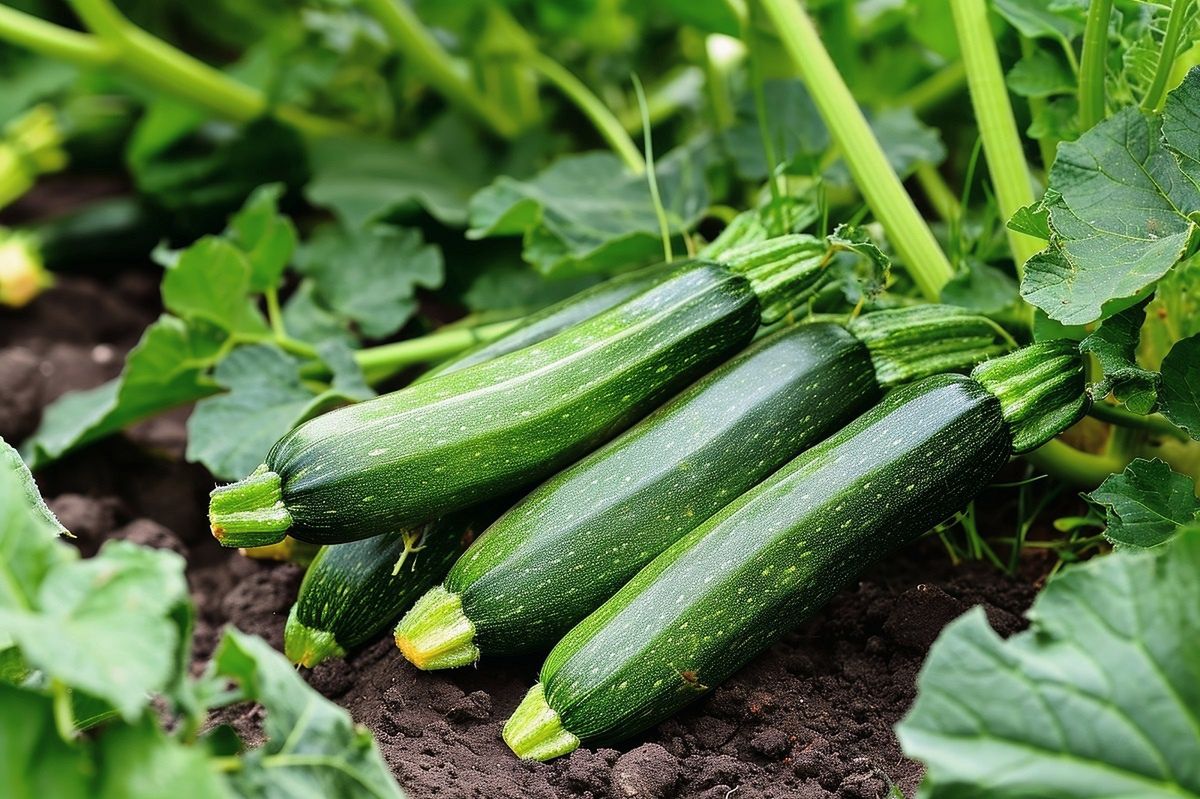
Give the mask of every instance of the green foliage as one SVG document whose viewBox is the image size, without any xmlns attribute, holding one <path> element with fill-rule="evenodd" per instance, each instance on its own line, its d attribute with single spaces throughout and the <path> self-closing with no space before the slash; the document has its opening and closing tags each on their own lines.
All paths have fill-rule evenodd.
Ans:
<svg viewBox="0 0 1200 799">
<path fill-rule="evenodd" d="M 1200 211 L 1200 171 L 1193 167 L 1196 152 L 1200 152 L 1200 129 L 1186 127 L 1193 112 L 1186 102 L 1200 91 L 1200 70 L 1196 70 L 1169 96 L 1163 117 L 1145 116 L 1137 108 L 1124 108 L 1073 142 L 1062 144 L 1050 174 L 1050 190 L 1045 201 L 1053 234 L 1051 247 L 1028 262 L 1021 295 L 1055 319 L 1069 325 L 1096 321 L 1115 305 L 1143 295 L 1186 255 L 1197 226 L 1192 216 Z"/>
<path fill-rule="evenodd" d="M 1071 568 L 1050 582 L 1029 613 L 1032 629 L 1003 640 L 989 628 L 984 612 L 977 607 L 947 627 L 933 647 L 920 676 L 917 702 L 897 730 L 906 753 L 927 763 L 927 776 L 922 795 L 932 799 L 986 795 L 991 799 L 1053 796 L 1062 799 L 1181 797 L 1200 793 L 1200 732 L 1195 713 L 1200 704 L 1200 566 L 1200 531 L 1189 533 L 1151 553 L 1121 552 Z"/>
<path fill-rule="evenodd" d="M 1167 464 L 1159 460 L 1139 459 L 1132 461 L 1121 474 L 1109 476 L 1099 488 L 1087 495 L 1088 499 L 1105 509 L 1107 528 L 1104 535 L 1115 544 L 1130 547 L 1147 548 L 1159 545 L 1173 537 L 1182 527 L 1200 518 L 1200 499 L 1195 498 L 1193 481 L 1171 470 Z"/>
<path fill-rule="evenodd" d="M 111 541 L 93 558 L 84 560 L 59 537 L 65 533 L 40 498 L 29 472 L 13 449 L 0 440 L 0 550 L 5 578 L 0 595 L 0 644 L 9 660 L 15 655 L 25 666 L 0 680 L 0 736 L 9 747 L 0 762 L 0 794 L 16 798 L 157 799 L 166 795 L 199 799 L 227 797 L 294 797 L 318 785 L 323 795 L 402 797 L 368 732 L 356 727 L 345 712 L 308 687 L 283 657 L 264 642 L 231 629 L 220 644 L 209 673 L 200 683 L 188 679 L 192 613 L 181 558 L 174 553 Z M 216 758 L 221 733 L 196 738 L 207 710 L 240 699 L 262 703 L 267 713 L 267 742 L 260 748 Z M 223 691 L 228 680 L 239 686 L 233 695 Z M 163 713 L 173 720 L 167 733 Z"/>
<path fill-rule="evenodd" d="M 1179 426 L 1188 431 L 1193 439 L 1200 440 L 1200 335 L 1194 335 L 1176 343 L 1162 363 L 1162 414 Z"/>
<path fill-rule="evenodd" d="M 1138 367 L 1136 356 L 1142 327 L 1146 316 L 1143 303 L 1121 312 L 1105 320 L 1096 332 L 1086 337 L 1080 344 L 1080 351 L 1094 353 L 1103 370 L 1103 379 L 1093 390 L 1093 396 L 1101 400 L 1111 392 L 1133 412 L 1147 415 L 1157 403 L 1160 380 L 1159 374 Z"/>
</svg>

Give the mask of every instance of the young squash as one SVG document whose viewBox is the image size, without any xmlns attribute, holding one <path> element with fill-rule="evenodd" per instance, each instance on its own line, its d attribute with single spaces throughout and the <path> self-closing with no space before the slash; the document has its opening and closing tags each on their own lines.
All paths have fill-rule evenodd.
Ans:
<svg viewBox="0 0 1200 799">
<path fill-rule="evenodd" d="M 415 598 L 440 580 L 466 544 L 496 516 L 494 510 L 485 506 L 452 513 L 433 522 L 358 541 L 321 547 L 308 568 L 285 627 L 283 649 L 292 662 L 310 668 L 331 657 L 340 657 L 391 625 Z M 661 264 L 616 277 L 531 315 L 511 331 L 421 375 L 413 384 L 457 371 L 544 340 L 560 330 L 586 320 L 651 286 L 667 272 Z M 282 547 L 283 543 L 244 551 L 258 554 Z M 311 547 L 288 536 L 283 541 Z"/>
<path fill-rule="evenodd" d="M 474 663 L 482 654 L 512 654 L 549 647 L 671 544 L 803 450 L 821 440 L 878 401 L 884 389 L 896 383 L 951 369 L 963 370 L 1006 350 L 1005 336 L 990 320 L 950 306 L 919 306 L 867 314 L 844 327 L 826 322 L 782 329 L 715 370 L 620 437 L 542 484 L 492 525 L 454 565 L 444 583 L 421 598 L 396 627 L 396 643 L 407 658 L 421 669 L 446 668 Z"/>
<path fill-rule="evenodd" d="M 1087 412 L 1083 364 L 1073 341 L 1037 344 L 978 366 L 969 377 L 941 374 L 897 389 L 847 427 L 795 459 L 670 547 L 557 644 L 542 667 L 539 683 L 528 694 L 504 728 L 504 738 L 519 757 L 544 760 L 567 753 L 584 741 L 602 743 L 625 738 L 662 720 L 718 684 L 785 631 L 813 613 L 844 584 L 885 553 L 908 542 L 962 506 L 990 481 L 1011 455 L 1040 445 Z"/>
<path fill-rule="evenodd" d="M 548 475 L 613 436 L 673 393 L 747 344 L 763 321 L 772 322 L 812 290 L 826 262 L 827 246 L 820 240 L 797 234 L 727 254 L 726 265 L 695 261 L 673 268 L 661 281 L 622 303 L 537 344 L 308 421 L 285 435 L 269 452 L 266 463 L 242 481 L 212 491 L 209 522 L 214 536 L 225 546 L 259 546 L 276 542 L 288 531 L 298 539 L 318 543 L 342 543 L 388 532 L 503 494 Z"/>
</svg>

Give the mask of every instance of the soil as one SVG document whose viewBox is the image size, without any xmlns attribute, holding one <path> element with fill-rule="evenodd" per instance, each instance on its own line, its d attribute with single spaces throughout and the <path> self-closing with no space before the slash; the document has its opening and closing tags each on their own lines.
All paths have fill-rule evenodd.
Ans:
<svg viewBox="0 0 1200 799">
<path fill-rule="evenodd" d="M 972 605 L 983 605 L 997 630 L 1007 635 L 1023 627 L 1022 615 L 1052 562 L 1036 556 L 1022 559 L 1019 576 L 1011 578 L 984 562 L 953 565 L 935 538 L 900 553 L 839 594 L 827 608 L 685 712 L 618 749 L 583 749 L 547 765 L 516 761 L 500 739 L 500 728 L 537 674 L 537 659 L 489 660 L 476 668 L 433 674 L 417 672 L 385 637 L 347 658 L 305 673 L 311 684 L 371 729 L 400 783 L 413 798 L 702 797 L 709 799 L 823 798 L 878 799 L 895 787 L 911 797 L 921 777 L 921 766 L 903 757 L 892 729 L 914 700 L 916 677 L 927 649 L 945 625 Z M 253 561 L 217 546 L 206 531 L 205 508 L 212 477 L 183 459 L 186 411 L 172 413 L 75 454 L 37 475 L 43 493 L 86 554 L 111 537 L 175 550 L 188 557 L 190 583 L 198 611 L 194 667 L 199 672 L 227 623 L 281 646 L 283 624 L 302 575 L 299 566 Z M 33 428 L 44 405 L 66 390 L 92 387 L 118 373 L 124 353 L 157 313 L 154 275 L 129 272 L 107 286 L 82 278 L 67 278 L 24 311 L 0 311 L 0 436 L 18 442 Z M 261 740 L 262 711 L 241 709 L 223 715 L 251 743 Z"/>
</svg>

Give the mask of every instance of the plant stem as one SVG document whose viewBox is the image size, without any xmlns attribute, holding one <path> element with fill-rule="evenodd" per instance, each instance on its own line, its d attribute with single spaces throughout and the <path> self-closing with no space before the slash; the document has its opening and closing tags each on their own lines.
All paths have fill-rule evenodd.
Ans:
<svg viewBox="0 0 1200 799">
<path fill-rule="evenodd" d="M 1154 434 L 1170 437 L 1185 443 L 1190 440 L 1189 435 L 1160 414 L 1151 414 L 1145 415 L 1137 414 L 1119 406 L 1104 402 L 1096 402 L 1092 407 L 1089 413 L 1093 418 L 1123 427 L 1141 430 Z"/>
<path fill-rule="evenodd" d="M 1048 172 L 1055 160 L 1057 141 L 1054 137 L 1047 135 L 1037 139 L 1043 170 Z M 1028 104 L 1031 118 L 1035 119 L 1044 112 L 1047 104 L 1045 98 L 1039 97 L 1028 97 Z M 1035 49 L 1033 42 L 1023 36 L 1019 37 L 1022 55 L 1027 58 L 1031 56 Z"/>
<path fill-rule="evenodd" d="M 990 174 L 1003 220 L 1007 221 L 1022 207 L 1034 203 L 1034 197 L 1020 136 L 1016 124 L 999 58 L 988 20 L 988 12 L 984 0 L 951 0 L 951 7 L 965 67 L 970 94 Z M 1005 231 L 1016 266 L 1018 278 L 1022 275 L 1025 262 L 1044 247 L 1044 243 L 1036 238 L 1006 228 Z"/>
<path fill-rule="evenodd" d="M 59 736 L 64 742 L 71 743 L 76 739 L 78 734 L 75 723 L 73 704 L 70 689 L 64 682 L 57 678 L 52 678 L 50 684 L 51 689 L 53 714 L 56 730 Z"/>
<path fill-rule="evenodd" d="M 953 222 L 961 216 L 961 209 L 958 199 L 946 183 L 940 172 L 932 165 L 922 162 L 917 165 L 914 175 L 930 204 L 941 219 L 947 222 Z"/>
<path fill-rule="evenodd" d="M 1095 488 L 1109 475 L 1123 470 L 1127 463 L 1118 458 L 1084 452 L 1076 449 L 1058 439 L 1054 439 L 1037 449 L 1022 456 L 1038 469 L 1076 488 Z"/>
<path fill-rule="evenodd" d="M 825 49 L 811 20 L 796 0 L 760 0 L 805 82 L 824 121 L 848 165 L 857 186 L 906 265 L 910 274 L 926 298 L 936 301 L 942 288 L 952 277 L 953 269 L 886 157 L 860 109 Z"/>
<path fill-rule="evenodd" d="M 552 59 L 540 53 L 531 55 L 530 63 L 534 70 L 555 86 L 585 115 L 612 149 L 632 172 L 640 174 L 646 171 L 646 162 L 623 125 L 606 105 L 576 76 Z"/>
<path fill-rule="evenodd" d="M 1079 78 L 1079 118 L 1081 130 L 1085 131 L 1093 127 L 1106 117 L 1105 85 L 1106 61 L 1108 43 L 1108 34 L 1113 0 L 1090 0 L 1083 39 L 1083 47 Z"/>
<path fill-rule="evenodd" d="M 1173 0 L 1172 5 L 1153 81 L 1141 104 L 1142 110 L 1149 113 L 1161 112 L 1169 79 L 1172 73 L 1188 7 L 1192 0 Z"/>
<path fill-rule="evenodd" d="M 355 353 L 355 359 L 369 384 L 377 384 L 413 365 L 435 361 L 452 356 L 473 345 L 493 340 L 519 324 L 519 319 L 488 324 L 477 327 L 435 332 L 425 336 L 361 350 Z M 319 376 L 319 370 L 307 370 L 302 373 L 306 376 Z"/>
<path fill-rule="evenodd" d="M 110 46 L 93 36 L 68 29 L 4 5 L 0 5 L 0 37 L 9 42 L 29 49 L 47 56 L 81 66 L 96 66 L 108 64 L 114 60 L 116 53 Z"/>
<path fill-rule="evenodd" d="M 657 219 L 666 263 L 671 263 L 673 259 L 670 225 L 660 195 L 654 161 L 651 127 L 649 121 L 647 102 L 641 81 L 635 73 L 632 78 L 638 105 L 642 113 L 644 146 L 647 166 L 646 174 L 650 195 Z"/>
<path fill-rule="evenodd" d="M 426 28 L 405 0 L 361 0 L 363 7 L 375 18 L 399 50 L 447 100 L 476 116 L 502 137 L 510 138 L 518 132 L 516 125 L 506 112 L 496 106 L 480 92 Z"/>
<path fill-rule="evenodd" d="M 909 107 L 917 114 L 939 105 L 957 93 L 966 82 L 966 67 L 962 61 L 956 61 L 944 67 L 896 98 L 894 105 L 899 108 Z"/>
</svg>

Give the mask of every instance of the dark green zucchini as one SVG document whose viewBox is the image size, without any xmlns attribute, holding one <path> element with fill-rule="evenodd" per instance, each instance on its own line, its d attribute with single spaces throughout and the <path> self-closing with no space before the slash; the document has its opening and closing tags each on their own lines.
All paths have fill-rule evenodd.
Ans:
<svg viewBox="0 0 1200 799">
<path fill-rule="evenodd" d="M 898 389 L 848 426 L 794 460 L 674 544 L 557 644 L 542 667 L 540 679 L 505 726 L 504 738 L 520 757 L 544 760 L 569 752 L 581 742 L 613 742 L 653 725 L 715 686 L 791 627 L 806 618 L 875 559 L 912 540 L 962 506 L 991 480 L 1012 453 L 1040 444 L 1086 412 L 1083 365 L 1073 342 L 1036 345 L 981 365 L 970 376 L 938 375 Z"/>
<path fill-rule="evenodd" d="M 500 518 L 456 563 L 444 583 L 421 599 L 396 628 L 396 642 L 407 658 L 423 670 L 475 663 L 481 653 L 510 654 L 546 648 L 607 599 L 652 558 L 800 452 L 829 435 L 877 401 L 886 385 L 950 369 L 964 370 L 1005 349 L 991 321 L 948 306 L 921 306 L 868 315 L 852 322 L 854 334 L 838 324 L 818 323 L 781 330 L 715 370 L 623 435 L 547 481 Z"/>
<path fill-rule="evenodd" d="M 779 317 L 818 282 L 825 261 L 825 244 L 808 236 L 775 239 L 729 260 L 729 266 L 697 261 L 678 267 L 649 289 L 534 346 L 361 403 L 320 416 L 290 431 L 271 449 L 266 463 L 243 481 L 214 490 L 209 508 L 212 534 L 225 546 L 256 546 L 277 542 L 288 530 L 296 538 L 317 543 L 341 543 L 393 531 L 508 492 L 546 476 L 613 436 L 673 393 L 747 344 L 761 323 Z"/>
<path fill-rule="evenodd" d="M 382 631 L 422 593 L 440 579 L 469 542 L 481 520 L 480 512 L 471 508 L 410 529 L 340 545 L 322 547 L 306 573 L 296 602 L 289 613 L 284 635 L 284 653 L 294 663 L 310 668 L 330 657 L 340 657 Z"/>
</svg>

